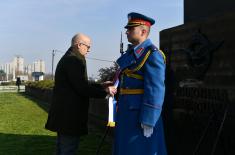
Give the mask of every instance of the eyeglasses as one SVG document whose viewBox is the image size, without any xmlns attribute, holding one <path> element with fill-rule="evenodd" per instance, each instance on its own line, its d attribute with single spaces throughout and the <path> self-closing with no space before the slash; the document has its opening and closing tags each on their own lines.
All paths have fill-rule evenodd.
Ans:
<svg viewBox="0 0 235 155">
<path fill-rule="evenodd" d="M 91 46 L 86 44 L 82 42 L 79 42 L 79 44 L 81 44 L 87 47 L 88 51 L 89 50 Z"/>
</svg>

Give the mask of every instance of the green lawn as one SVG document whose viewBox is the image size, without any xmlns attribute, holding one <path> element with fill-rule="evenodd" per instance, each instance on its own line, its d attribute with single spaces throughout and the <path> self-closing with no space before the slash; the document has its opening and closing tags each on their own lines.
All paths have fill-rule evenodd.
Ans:
<svg viewBox="0 0 235 155">
<path fill-rule="evenodd" d="M 45 103 L 39 101 L 18 93 L 0 93 L 0 155 L 50 155 L 54 153 L 55 145 L 55 133 L 48 131 L 44 129 L 44 125 L 47 118 L 47 107 Z M 95 151 L 98 144 L 102 135 L 98 130 L 93 130 L 89 135 L 82 138 L 80 144 L 79 155 L 95 155 Z M 111 144 L 106 142 L 102 148 L 102 155 L 111 155 Z"/>
</svg>

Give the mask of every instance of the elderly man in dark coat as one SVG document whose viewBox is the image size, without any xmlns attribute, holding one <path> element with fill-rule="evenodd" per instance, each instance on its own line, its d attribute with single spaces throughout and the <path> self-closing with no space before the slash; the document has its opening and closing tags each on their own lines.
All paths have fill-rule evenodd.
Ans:
<svg viewBox="0 0 235 155">
<path fill-rule="evenodd" d="M 85 56 L 89 51 L 91 41 L 89 37 L 83 34 L 76 34 L 72 39 L 71 47 L 68 50 L 58 63 L 55 74 L 55 84 L 53 92 L 53 98 L 52 103 L 50 107 L 48 118 L 46 125 L 45 124 L 46 129 L 57 132 L 57 141 L 56 154 L 61 155 L 70 155 L 75 154 L 78 147 L 79 141 L 80 136 L 84 135 L 88 133 L 87 123 L 88 117 L 89 97 L 98 98 L 104 98 L 108 94 L 113 95 L 116 93 L 116 89 L 113 86 L 105 87 L 101 84 L 92 84 L 88 82 L 87 77 L 87 73 Z"/>
</svg>

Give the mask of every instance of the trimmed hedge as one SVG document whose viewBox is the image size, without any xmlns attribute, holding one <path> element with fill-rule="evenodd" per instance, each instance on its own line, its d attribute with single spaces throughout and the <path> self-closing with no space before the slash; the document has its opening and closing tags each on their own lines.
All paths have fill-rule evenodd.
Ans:
<svg viewBox="0 0 235 155">
<path fill-rule="evenodd" d="M 54 81 L 52 80 L 41 80 L 43 81 L 27 82 L 26 85 L 25 90 L 26 94 L 27 94 L 34 97 L 39 99 L 48 103 L 51 103 L 52 97 L 52 90 L 54 86 Z"/>
<path fill-rule="evenodd" d="M 31 88 L 35 88 L 43 90 L 52 90 L 54 86 L 54 81 L 52 80 L 41 80 L 43 81 L 28 82 L 26 83 L 26 87 L 27 86 Z"/>
</svg>

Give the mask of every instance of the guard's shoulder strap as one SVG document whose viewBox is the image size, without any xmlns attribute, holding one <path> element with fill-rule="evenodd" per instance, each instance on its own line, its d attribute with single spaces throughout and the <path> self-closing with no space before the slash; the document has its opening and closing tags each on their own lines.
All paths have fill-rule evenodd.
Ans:
<svg viewBox="0 0 235 155">
<path fill-rule="evenodd" d="M 163 51 L 159 49 L 154 45 L 152 45 L 149 47 L 153 53 L 153 51 L 159 52 L 162 56 L 164 60 L 165 65 L 166 63 L 166 57 Z"/>
</svg>

